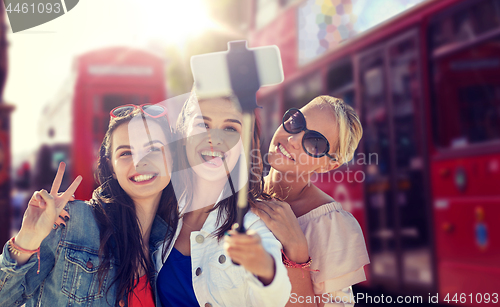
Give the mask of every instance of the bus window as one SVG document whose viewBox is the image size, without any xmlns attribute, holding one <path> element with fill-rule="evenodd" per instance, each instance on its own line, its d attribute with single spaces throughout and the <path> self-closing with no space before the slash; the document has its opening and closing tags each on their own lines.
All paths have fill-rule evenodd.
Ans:
<svg viewBox="0 0 500 307">
<path fill-rule="evenodd" d="M 465 125 L 462 126 L 461 135 L 466 138 L 469 142 L 474 143 L 483 142 L 491 140 L 500 139 L 500 84 L 488 84 L 484 85 L 475 85 L 469 86 L 459 89 L 459 99 L 460 117 Z"/>
<path fill-rule="evenodd" d="M 397 237 L 394 213 L 394 200 L 391 185 L 391 169 L 390 165 L 392 160 L 390 132 L 391 127 L 387 112 L 386 74 L 385 69 L 386 65 L 384 51 L 379 49 L 361 57 L 359 61 L 360 89 L 360 95 L 364 111 L 363 125 L 364 135 L 362 139 L 365 157 L 373 158 L 372 162 L 365 166 L 366 179 L 364 183 L 365 189 L 368 231 L 368 237 L 373 278 L 394 280 L 398 279 L 397 250 Z"/>
<path fill-rule="evenodd" d="M 329 70 L 327 76 L 327 91 L 330 95 L 341 99 L 352 107 L 355 108 L 354 102 L 355 103 L 353 71 L 352 64 L 349 60 L 340 65 L 336 65 Z"/>
<path fill-rule="evenodd" d="M 485 0 L 479 1 L 471 7 L 466 8 L 446 17 L 439 18 L 440 21 L 435 23 L 431 31 L 432 41 L 435 49 L 455 43 L 465 42 L 478 36 L 500 27 L 500 2 L 497 0 Z"/>
<path fill-rule="evenodd" d="M 434 138 L 437 146 L 443 148 L 460 148 L 471 144 L 486 143 L 500 139 L 500 37 L 480 43 L 462 51 L 444 56 L 435 61 L 434 76 L 434 114 L 433 120 L 436 128 Z"/>
<path fill-rule="evenodd" d="M 424 161 L 419 124 L 422 87 L 420 80 L 420 70 L 417 39 L 417 31 L 388 47 L 390 91 L 392 106 L 394 160 L 393 164 L 394 170 L 392 176 L 396 178 L 393 190 L 396 207 L 395 214 L 399 224 L 399 239 L 401 248 L 402 280 L 405 284 L 413 284 L 431 286 L 433 281 L 431 258 L 432 251 L 429 233 L 429 218 L 425 204 Z"/>
<path fill-rule="evenodd" d="M 304 77 L 303 78 L 292 83 L 285 88 L 285 110 L 288 110 L 290 108 L 300 108 L 309 102 L 314 98 L 321 95 L 322 89 L 322 77 L 320 73 L 314 73 Z"/>
</svg>

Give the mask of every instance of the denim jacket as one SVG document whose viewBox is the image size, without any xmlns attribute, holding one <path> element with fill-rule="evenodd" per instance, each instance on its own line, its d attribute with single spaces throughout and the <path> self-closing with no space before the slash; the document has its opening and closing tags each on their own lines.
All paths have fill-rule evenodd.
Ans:
<svg viewBox="0 0 500 307">
<path fill-rule="evenodd" d="M 65 228 L 60 227 L 52 231 L 43 241 L 40 247 L 40 273 L 37 275 L 37 258 L 34 254 L 26 264 L 19 266 L 16 261 L 11 258 L 6 244 L 0 257 L 0 306 L 20 306 L 26 303 L 26 307 L 39 306 L 114 306 L 117 288 L 116 282 L 107 291 L 116 273 L 117 262 L 112 260 L 109 271 L 104 278 L 103 285 L 99 288 L 98 272 L 100 261 L 98 256 L 99 244 L 99 230 L 92 211 L 92 207 L 87 202 L 75 201 L 67 204 L 66 209 L 71 217 L 66 224 Z M 167 224 L 157 216 L 154 221 L 150 238 L 150 250 L 152 254 L 160 247 L 168 230 Z M 156 288 L 156 278 L 152 282 L 155 300 L 159 304 Z M 125 297 L 123 302 L 128 303 Z M 152 257 L 153 262 L 158 261 Z"/>
</svg>

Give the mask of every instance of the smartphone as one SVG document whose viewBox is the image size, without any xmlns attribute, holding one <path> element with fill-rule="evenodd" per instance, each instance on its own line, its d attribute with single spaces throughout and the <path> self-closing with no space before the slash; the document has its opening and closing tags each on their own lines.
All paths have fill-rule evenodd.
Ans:
<svg viewBox="0 0 500 307">
<path fill-rule="evenodd" d="M 246 41 L 237 41 L 235 42 L 229 42 L 229 51 L 218 52 L 200 55 L 191 57 L 191 67 L 197 92 L 199 96 L 205 98 L 225 96 L 229 95 L 235 91 L 231 85 L 227 56 L 232 48 L 245 48 L 253 54 L 260 86 L 268 86 L 278 84 L 284 80 L 284 76 L 279 48 L 276 46 L 268 46 L 252 48 L 246 48 Z M 247 70 L 252 68 L 246 67 L 247 63 L 242 62 L 240 67 L 232 68 L 238 70 Z"/>
</svg>

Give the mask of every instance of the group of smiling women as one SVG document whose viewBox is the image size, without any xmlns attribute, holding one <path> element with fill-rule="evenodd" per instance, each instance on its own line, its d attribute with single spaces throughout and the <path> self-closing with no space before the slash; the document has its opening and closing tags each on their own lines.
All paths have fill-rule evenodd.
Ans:
<svg viewBox="0 0 500 307">
<path fill-rule="evenodd" d="M 363 266 L 369 262 L 361 229 L 355 218 L 338 203 L 311 183 L 313 174 L 331 171 L 351 160 L 362 134 L 361 124 L 354 110 L 339 99 L 327 96 L 317 97 L 302 108 L 288 110 L 272 139 L 267 157 L 271 167 L 268 175 L 264 178 L 258 127 L 254 124 L 249 175 L 241 177 L 239 164 L 246 160 L 241 140 L 243 115 L 234 96 L 200 99 L 194 89 L 185 103 L 175 124 L 167 122 L 167 109 L 160 104 L 139 106 L 125 105 L 111 110 L 109 126 L 100 148 L 96 175 L 99 185 L 89 201 L 73 201 L 72 196 L 82 179 L 79 175 L 65 192 L 59 192 L 65 166 L 61 163 L 50 191 L 42 190 L 34 193 L 29 202 L 19 233 L 5 244 L 0 260 L 0 306 L 184 306 L 317 306 L 350 305 L 354 303 L 351 285 L 365 280 Z M 238 190 L 247 183 L 249 211 L 244 216 L 245 233 L 236 232 Z"/>
</svg>

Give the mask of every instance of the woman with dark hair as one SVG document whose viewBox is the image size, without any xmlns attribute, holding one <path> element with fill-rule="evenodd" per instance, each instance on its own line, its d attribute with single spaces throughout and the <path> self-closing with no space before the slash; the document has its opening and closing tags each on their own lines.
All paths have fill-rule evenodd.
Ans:
<svg viewBox="0 0 500 307">
<path fill-rule="evenodd" d="M 166 243 L 163 248 L 167 260 L 163 263 L 157 263 L 159 274 L 157 284 L 159 294 L 163 306 L 283 306 L 288 300 L 290 292 L 290 283 L 281 260 L 281 245 L 258 217 L 250 211 L 245 215 L 244 225 L 248 232 L 242 235 L 231 229 L 236 222 L 238 190 L 245 182 L 240 182 L 239 178 L 247 178 L 249 186 L 248 201 L 251 207 L 262 195 L 262 161 L 257 153 L 259 148 L 258 129 L 253 130 L 251 171 L 248 175 L 238 176 L 239 163 L 243 163 L 244 155 L 240 138 L 242 131 L 242 113 L 231 97 L 219 97 L 211 99 L 199 100 L 194 89 L 190 97 L 183 107 L 177 123 L 177 133 L 183 137 L 183 150 L 179 153 L 180 169 L 180 177 L 189 178 L 187 186 L 181 186 L 179 191 L 186 191 L 185 197 L 179 199 L 180 209 L 182 213 L 172 244 Z M 174 178 L 174 184 L 181 181 Z M 236 266 L 231 260 L 241 265 Z"/>
<path fill-rule="evenodd" d="M 61 163 L 50 192 L 43 190 L 35 192 L 28 205 L 20 232 L 6 244 L 0 259 L 0 306 L 58 306 L 153 306 L 155 300 L 153 286 L 155 282 L 154 262 L 161 244 L 172 236 L 167 225 L 177 226 L 177 204 L 170 179 L 172 156 L 169 149 L 171 138 L 170 127 L 166 118 L 166 109 L 160 105 L 128 106 L 117 107 L 111 113 L 111 120 L 99 152 L 97 175 L 100 186 L 94 191 L 92 199 L 88 202 L 76 201 L 66 204 L 81 181 L 80 175 L 65 192 L 57 195 L 64 171 L 65 165 Z M 54 222 L 63 211 L 63 207 L 71 217 L 62 227 L 53 227 Z"/>
</svg>

